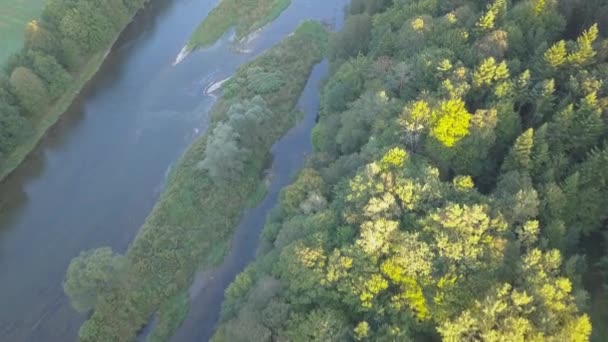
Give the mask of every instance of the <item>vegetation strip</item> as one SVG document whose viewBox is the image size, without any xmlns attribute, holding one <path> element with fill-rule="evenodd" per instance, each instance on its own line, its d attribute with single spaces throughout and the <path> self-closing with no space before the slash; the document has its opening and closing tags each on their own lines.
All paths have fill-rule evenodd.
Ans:
<svg viewBox="0 0 608 342">
<path fill-rule="evenodd" d="M 187 50 L 189 51 L 210 46 L 218 40 L 229 30 L 234 27 L 236 32 L 236 39 L 238 41 L 276 19 L 290 4 L 292 0 L 221 0 L 200 25 L 193 34 L 187 45 Z"/>
<path fill-rule="evenodd" d="M 83 253 L 72 261 L 68 270 L 64 287 L 75 308 L 81 311 L 94 310 L 93 316 L 80 328 L 80 340 L 85 341 L 131 341 L 153 313 L 160 309 L 157 326 L 164 331 L 152 333 L 155 339 L 165 340 L 178 325 L 185 313 L 179 308 L 184 302 L 182 297 L 190 285 L 194 274 L 201 267 L 211 267 L 221 262 L 242 210 L 251 203 L 250 198 L 256 195 L 272 144 L 295 122 L 294 108 L 313 66 L 322 59 L 327 41 L 327 33 L 320 23 L 307 22 L 300 25 L 294 34 L 252 62 L 239 69 L 235 76 L 223 86 L 223 94 L 211 111 L 212 126 L 207 133 L 195 141 L 172 172 L 165 191 L 125 256 L 114 255 L 108 247 Z"/>
<path fill-rule="evenodd" d="M 78 2 L 57 0 L 45 5 L 41 21 L 33 20 L 26 26 L 25 41 L 22 50 L 8 58 L 0 75 L 0 181 L 18 166 L 35 147 L 46 132 L 68 108 L 81 89 L 96 72 L 102 64 L 108 51 L 139 9 L 143 8 L 146 0 L 117 0 L 110 4 L 99 6 L 96 1 L 88 0 Z"/>
</svg>

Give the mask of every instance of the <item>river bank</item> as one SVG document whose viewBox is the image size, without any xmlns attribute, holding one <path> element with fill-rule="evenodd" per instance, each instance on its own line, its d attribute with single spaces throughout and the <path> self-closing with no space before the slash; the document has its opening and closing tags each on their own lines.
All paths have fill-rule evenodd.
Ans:
<svg viewBox="0 0 608 342">
<path fill-rule="evenodd" d="M 102 52 L 95 53 L 87 60 L 82 69 L 72 75 L 72 82 L 63 95 L 58 98 L 50 107 L 46 113 L 41 114 L 39 118 L 32 124 L 33 128 L 31 135 L 26 138 L 7 156 L 5 160 L 0 161 L 0 183 L 20 165 L 36 147 L 51 127 L 56 124 L 61 117 L 69 108 L 82 89 L 97 73 L 103 64 L 106 58 L 124 31 L 133 21 L 136 16 L 142 9 L 142 7 L 132 14 L 125 26 L 118 32 L 117 32 L 106 50 Z"/>
</svg>

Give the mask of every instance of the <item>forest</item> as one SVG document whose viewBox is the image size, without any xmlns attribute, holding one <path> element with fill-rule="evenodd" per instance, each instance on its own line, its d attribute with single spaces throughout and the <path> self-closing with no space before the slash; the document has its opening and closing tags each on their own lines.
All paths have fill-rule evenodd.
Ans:
<svg viewBox="0 0 608 342">
<path fill-rule="evenodd" d="M 282 191 L 280 203 L 267 219 L 256 261 L 240 274 L 225 292 L 221 322 L 212 341 L 573 341 L 607 341 L 608 301 L 608 141 L 608 2 L 600 0 L 448 0 L 353 0 L 343 30 L 330 35 L 328 51 L 332 72 L 323 89 L 320 118 L 311 137 L 315 151 L 293 183 Z"/>
<path fill-rule="evenodd" d="M 132 16 L 145 4 L 146 0 L 105 0 L 101 1 L 89 0 L 78 1 L 70 0 L 47 0 L 40 20 L 31 20 L 25 28 L 25 40 L 22 49 L 8 58 L 0 72 L 0 179 L 15 168 L 36 144 L 40 138 L 67 108 L 75 95 L 89 78 L 95 73 L 103 60 L 106 52 L 119 33 L 129 23 Z"/>
</svg>

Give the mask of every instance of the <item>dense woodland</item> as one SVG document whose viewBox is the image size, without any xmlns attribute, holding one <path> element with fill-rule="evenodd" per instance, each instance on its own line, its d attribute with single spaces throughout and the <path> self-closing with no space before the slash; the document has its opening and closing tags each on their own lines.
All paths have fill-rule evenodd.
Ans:
<svg viewBox="0 0 608 342">
<path fill-rule="evenodd" d="M 343 30 L 331 36 L 328 50 L 333 74 L 324 86 L 321 115 L 312 137 L 315 152 L 294 183 L 282 191 L 281 202 L 268 219 L 257 260 L 238 276 L 226 292 L 222 320 L 213 341 L 428 341 L 607 341 L 608 302 L 605 292 L 608 276 L 608 130 L 608 2 L 600 0 L 494 0 L 354 0 Z"/>
<path fill-rule="evenodd" d="M 23 48 L 4 63 L 0 72 L 0 169 L 4 175 L 5 169 L 16 165 L 6 165 L 7 161 L 18 147 L 35 135 L 41 135 L 39 123 L 45 121 L 47 116 L 57 114 L 52 112 L 54 103 L 65 96 L 71 101 L 72 93 L 80 88 L 82 81 L 78 77 L 91 57 L 106 51 L 113 40 L 129 21 L 132 15 L 143 6 L 147 0 L 47 0 L 40 20 L 32 20 L 25 29 L 25 40 Z"/>
</svg>

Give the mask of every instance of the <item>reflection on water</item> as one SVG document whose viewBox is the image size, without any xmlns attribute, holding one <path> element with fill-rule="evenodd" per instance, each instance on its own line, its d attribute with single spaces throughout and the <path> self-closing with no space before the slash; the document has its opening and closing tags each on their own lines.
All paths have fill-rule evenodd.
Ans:
<svg viewBox="0 0 608 342">
<path fill-rule="evenodd" d="M 109 245 L 119 252 L 124 252 L 156 201 L 170 165 L 175 162 L 194 137 L 206 128 L 206 114 L 214 100 L 202 92 L 207 84 L 228 77 L 242 64 L 276 43 L 293 30 L 302 18 L 340 18 L 346 0 L 293 0 L 292 6 L 251 43 L 252 54 L 235 53 L 229 42 L 223 41 L 212 49 L 192 53 L 178 65 L 172 66 L 173 61 L 198 24 L 213 7 L 217 1 L 187 0 L 155 1 L 139 14 L 118 41 L 97 75 L 84 89 L 65 115 L 21 166 L 0 185 L 0 321 L 0 341 L 74 341 L 84 317 L 72 311 L 63 292 L 61 283 L 70 260 L 83 250 Z"/>
</svg>

